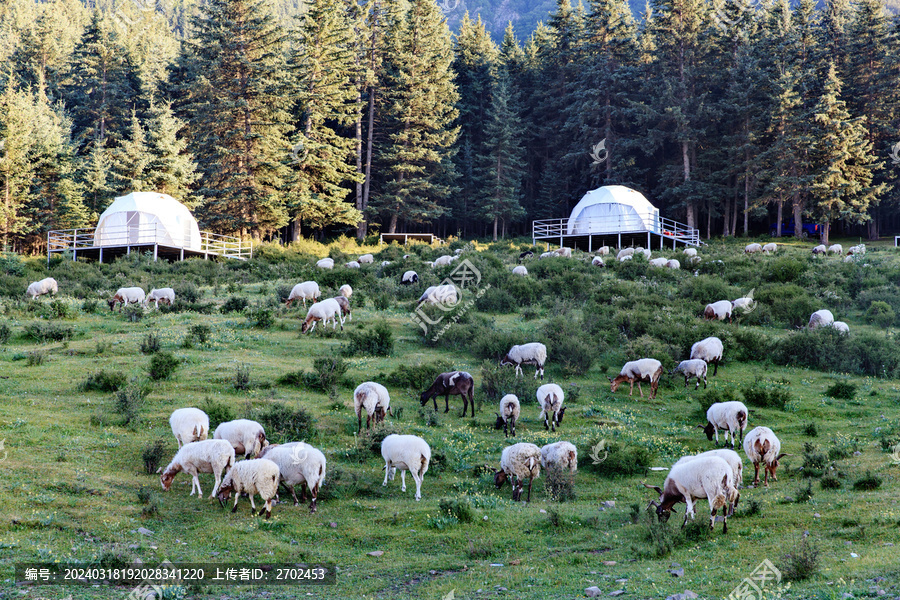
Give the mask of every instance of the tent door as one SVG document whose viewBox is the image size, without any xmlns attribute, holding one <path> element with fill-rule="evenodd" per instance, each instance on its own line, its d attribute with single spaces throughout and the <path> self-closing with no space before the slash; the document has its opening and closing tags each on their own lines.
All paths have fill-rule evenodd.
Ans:
<svg viewBox="0 0 900 600">
<path fill-rule="evenodd" d="M 139 211 L 126 211 L 126 216 L 127 238 L 129 244 L 135 244 L 140 243 L 140 215 Z"/>
</svg>

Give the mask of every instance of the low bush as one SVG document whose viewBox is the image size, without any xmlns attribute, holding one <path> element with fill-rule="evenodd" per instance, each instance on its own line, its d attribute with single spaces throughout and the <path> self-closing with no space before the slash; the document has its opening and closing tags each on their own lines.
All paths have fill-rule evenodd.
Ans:
<svg viewBox="0 0 900 600">
<path fill-rule="evenodd" d="M 308 441 L 314 438 L 316 433 L 315 418 L 301 407 L 295 407 L 283 402 L 274 402 L 259 413 L 256 420 L 264 426 L 268 439 L 273 443 L 283 443 L 289 441 Z"/>
<path fill-rule="evenodd" d="M 864 475 L 857 479 L 853 484 L 853 489 L 857 491 L 870 491 L 878 489 L 882 484 L 882 478 L 870 471 L 866 471 Z"/>
<path fill-rule="evenodd" d="M 387 422 L 382 422 L 369 429 L 365 429 L 357 435 L 355 445 L 347 451 L 347 457 L 350 461 L 361 463 L 372 458 L 374 456 L 381 456 L 381 444 L 385 437 L 392 434 L 402 434 L 403 432 L 392 424 Z M 431 464 L 429 466 L 429 472 L 433 471 L 432 466 L 436 455 L 433 451 Z"/>
<path fill-rule="evenodd" d="M 260 307 L 256 307 L 249 313 L 248 317 L 252 326 L 261 329 L 271 329 L 276 323 L 276 319 L 272 310 L 268 308 Z"/>
<path fill-rule="evenodd" d="M 818 573 L 820 564 L 819 557 L 820 552 L 817 546 L 806 537 L 801 542 L 782 558 L 781 564 L 779 566 L 783 577 L 788 581 L 800 581 L 808 579 L 812 577 Z"/>
<path fill-rule="evenodd" d="M 784 410 L 787 403 L 793 399 L 790 393 L 784 386 L 770 383 L 764 384 L 755 382 L 742 388 L 741 392 L 744 398 L 746 404 L 762 408 L 775 408 Z"/>
<path fill-rule="evenodd" d="M 314 388 L 327 392 L 340 385 L 344 377 L 350 366 L 348 362 L 340 357 L 333 356 L 329 357 L 316 357 L 313 361 L 313 372 L 309 382 Z"/>
<path fill-rule="evenodd" d="M 896 320 L 896 314 L 891 305 L 883 301 L 872 301 L 867 310 L 865 316 L 867 322 L 875 325 L 881 328 L 887 328 L 894 324 Z"/>
<path fill-rule="evenodd" d="M 122 313 L 126 319 L 132 323 L 140 321 L 145 316 L 145 310 L 142 304 L 132 303 L 122 309 Z"/>
<path fill-rule="evenodd" d="M 152 332 L 147 334 L 147 335 L 141 343 L 140 351 L 144 354 L 152 354 L 157 352 L 160 350 L 161 344 L 159 336 Z"/>
<path fill-rule="evenodd" d="M 803 427 L 803 432 L 805 436 L 812 437 L 817 437 L 818 433 L 817 426 L 815 422 L 807 422 Z"/>
<path fill-rule="evenodd" d="M 72 338 L 74 333 L 73 327 L 56 323 L 30 323 L 24 327 L 25 336 L 37 342 L 60 341 L 67 340 Z"/>
<path fill-rule="evenodd" d="M 653 453 L 645 448 L 637 446 L 622 446 L 616 443 L 606 445 L 607 457 L 596 465 L 586 449 L 579 451 L 579 469 L 585 469 L 604 477 L 614 478 L 632 475 L 641 475 L 647 472 L 654 457 Z"/>
<path fill-rule="evenodd" d="M 151 443 L 145 446 L 142 452 L 142 458 L 145 468 L 145 472 L 150 475 L 155 474 L 167 452 L 165 440 L 158 439 Z M 142 486 L 141 490 L 145 489 Z"/>
<path fill-rule="evenodd" d="M 194 283 L 188 282 L 183 282 L 173 286 L 173 290 L 175 293 L 176 298 L 181 299 L 188 303 L 192 304 L 197 303 L 202 296 L 202 292 Z"/>
<path fill-rule="evenodd" d="M 232 381 L 233 388 L 240 391 L 245 391 L 249 389 L 251 384 L 250 375 L 251 370 L 249 365 L 244 364 L 240 364 L 236 366 Z"/>
<path fill-rule="evenodd" d="M 123 424 L 127 425 L 132 423 L 136 423 L 139 419 L 139 413 L 145 399 L 151 391 L 151 386 L 147 383 L 133 381 L 124 387 L 117 390 L 114 403 L 116 412 L 123 417 Z"/>
<path fill-rule="evenodd" d="M 0 345 L 6 344 L 11 337 L 12 331 L 10 327 L 7 323 L 0 323 Z"/>
<path fill-rule="evenodd" d="M 215 400 L 207 396 L 200 407 L 208 416 L 211 427 L 211 431 L 219 424 L 230 421 L 236 418 L 230 406 L 224 403 Z"/>
<path fill-rule="evenodd" d="M 393 333 L 387 323 L 380 321 L 371 327 L 362 326 L 358 329 L 348 332 L 349 343 L 342 346 L 342 353 L 348 356 L 388 356 L 393 353 L 394 345 Z"/>
<path fill-rule="evenodd" d="M 224 314 L 234 312 L 240 312 L 246 309 L 249 305 L 248 298 L 241 296 L 231 296 L 224 302 L 220 308 L 220 311 Z"/>
<path fill-rule="evenodd" d="M 551 469 L 543 470 L 545 490 L 548 497 L 551 501 L 561 502 L 574 501 L 576 497 L 575 490 L 575 474 L 567 470 Z"/>
<path fill-rule="evenodd" d="M 90 391 L 113 392 L 123 387 L 127 382 L 127 377 L 124 372 L 112 370 L 100 370 L 89 374 L 79 387 L 83 391 Z"/>
<path fill-rule="evenodd" d="M 842 488 L 842 484 L 840 480 L 836 475 L 832 474 L 827 474 L 820 479 L 820 485 L 823 490 L 838 489 Z"/>
<path fill-rule="evenodd" d="M 46 361 L 48 356 L 47 352 L 43 350 L 35 350 L 31 351 L 28 351 L 26 355 L 26 365 L 30 367 L 31 366 L 39 366 L 43 365 Z"/>
<path fill-rule="evenodd" d="M 387 381 L 390 385 L 398 387 L 407 388 L 418 391 L 424 391 L 431 385 L 439 374 L 451 371 L 453 367 L 452 363 L 444 360 L 434 362 L 426 364 L 407 365 L 400 363 L 395 370 L 388 375 Z"/>
<path fill-rule="evenodd" d="M 825 391 L 825 395 L 834 398 L 839 399 L 852 400 L 856 394 L 857 386 L 847 381 L 837 381 Z"/>
<path fill-rule="evenodd" d="M 539 383 L 531 377 L 517 377 L 514 368 L 510 366 L 501 367 L 495 362 L 486 360 L 482 364 L 481 371 L 480 398 L 483 403 L 490 406 L 497 406 L 501 398 L 507 394 L 515 394 L 523 405 L 537 402 L 536 397 L 536 391 Z M 428 382 L 427 386 L 420 388 L 424 391 L 432 382 Z"/>
<path fill-rule="evenodd" d="M 168 352 L 157 352 L 152 355 L 148 369 L 149 377 L 153 380 L 162 380 L 171 378 L 179 364 L 179 360 L 172 354 Z"/>
<path fill-rule="evenodd" d="M 443 499 L 439 501 L 439 508 L 442 513 L 445 513 L 455 518 L 460 522 L 464 523 L 468 523 L 473 521 L 475 517 L 475 512 L 470 501 L 463 497 L 461 498 Z"/>
<path fill-rule="evenodd" d="M 200 345 L 205 345 L 209 342 L 212 331 L 212 329 L 209 325 L 201 323 L 192 325 L 189 329 L 189 335 L 191 342 Z"/>
</svg>

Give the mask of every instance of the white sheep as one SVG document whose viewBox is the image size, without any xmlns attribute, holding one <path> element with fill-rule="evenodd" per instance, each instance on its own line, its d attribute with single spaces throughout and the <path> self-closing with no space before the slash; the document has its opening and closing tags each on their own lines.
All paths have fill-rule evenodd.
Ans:
<svg viewBox="0 0 900 600">
<path fill-rule="evenodd" d="M 186 444 L 207 439 L 209 431 L 209 418 L 205 412 L 197 408 L 190 407 L 177 409 L 171 414 L 169 421 L 172 432 L 176 439 L 179 448 Z"/>
<path fill-rule="evenodd" d="M 733 314 L 739 310 L 743 313 L 746 313 L 750 311 L 754 308 L 754 301 L 752 294 L 746 297 L 739 298 L 731 302 L 732 306 L 732 310 Z"/>
<path fill-rule="evenodd" d="M 616 260 L 623 261 L 624 257 L 628 257 L 633 256 L 635 252 L 635 248 L 624 248 L 619 250 L 616 256 Z"/>
<path fill-rule="evenodd" d="M 610 247 L 608 246 L 602 246 L 597 250 L 597 254 L 603 256 L 609 255 L 610 253 Z"/>
<path fill-rule="evenodd" d="M 530 496 L 533 480 L 540 476 L 541 460 L 541 452 L 539 447 L 530 443 L 518 443 L 507 447 L 502 451 L 499 470 L 494 470 L 494 482 L 497 489 L 501 488 L 508 478 L 513 488 L 513 501 L 519 501 L 523 491 L 524 481 L 528 478 L 528 496 L 526 502 L 530 502 Z"/>
<path fill-rule="evenodd" d="M 633 260 L 633 255 L 626 255 L 619 258 L 618 259 L 619 262 L 623 262 Z"/>
<path fill-rule="evenodd" d="M 768 479 L 770 472 L 774 481 L 777 481 L 776 471 L 782 458 L 789 455 L 781 452 L 781 442 L 770 428 L 759 426 L 750 431 L 745 438 L 743 444 L 746 455 L 753 464 L 755 469 L 753 485 L 759 485 L 759 465 L 764 463 L 765 477 L 764 485 L 768 488 Z"/>
<path fill-rule="evenodd" d="M 652 259 L 649 261 L 649 265 L 654 267 L 665 268 L 667 265 L 668 260 L 663 257 Z"/>
<path fill-rule="evenodd" d="M 410 285 L 418 283 L 419 277 L 416 271 L 410 270 L 404 272 L 401 278 L 401 284 L 406 285 Z"/>
<path fill-rule="evenodd" d="M 702 262 L 702 258 L 699 256 L 694 256 L 690 257 L 689 261 L 692 265 L 696 265 Z"/>
<path fill-rule="evenodd" d="M 549 252 L 545 252 L 540 255 L 539 259 L 549 258 L 550 257 L 556 256 L 554 251 L 550 251 Z"/>
<path fill-rule="evenodd" d="M 33 300 L 42 295 L 48 294 L 52 294 L 54 295 L 58 293 L 58 285 L 55 279 L 51 277 L 46 278 L 36 282 L 32 282 L 27 288 L 26 295 Z"/>
<path fill-rule="evenodd" d="M 623 381 L 630 383 L 630 391 L 629 396 L 633 395 L 634 382 L 638 382 L 639 392 L 643 399 L 641 384 L 642 381 L 649 381 L 651 385 L 650 399 L 655 399 L 659 383 L 663 370 L 661 362 L 655 359 L 649 358 L 645 358 L 634 361 L 626 362 L 619 374 L 615 379 L 609 379 L 611 386 L 611 392 L 615 393 Z"/>
<path fill-rule="evenodd" d="M 600 256 L 596 256 L 592 258 L 591 264 L 594 266 L 604 267 L 604 260 Z"/>
<path fill-rule="evenodd" d="M 382 486 L 387 486 L 388 480 L 393 480 L 397 469 L 401 469 L 401 491 L 406 492 L 405 477 L 405 472 L 409 470 L 416 484 L 415 500 L 419 501 L 421 497 L 421 486 L 431 458 L 431 451 L 429 445 L 419 436 L 391 434 L 384 438 L 381 445 L 381 453 L 385 463 L 385 478 Z"/>
<path fill-rule="evenodd" d="M 511 430 L 511 435 L 515 438 L 515 427 L 520 415 L 520 403 L 516 395 L 512 394 L 508 394 L 501 398 L 497 415 L 497 420 L 495 423 L 495 429 L 503 428 L 506 437 L 509 437 Z"/>
<path fill-rule="evenodd" d="M 726 444 L 730 436 L 732 449 L 734 449 L 739 436 L 743 439 L 743 433 L 747 426 L 749 411 L 743 403 L 738 401 L 731 401 L 712 404 L 706 413 L 707 425 L 697 425 L 703 430 L 710 442 L 714 439 L 717 445 L 719 441 L 718 433 L 719 429 L 726 431 L 725 439 L 723 444 Z"/>
<path fill-rule="evenodd" d="M 693 257 L 697 256 L 697 252 L 696 248 L 684 248 L 683 251 L 683 255 L 687 256 L 688 257 Z"/>
<path fill-rule="evenodd" d="M 727 462 L 732 469 L 733 473 L 735 486 L 739 489 L 743 486 L 743 463 L 741 457 L 736 451 L 722 448 L 707 451 L 693 455 L 685 456 L 680 459 L 675 464 L 682 464 L 700 458 L 711 456 L 715 456 L 721 458 Z"/>
<path fill-rule="evenodd" d="M 323 328 L 327 326 L 327 321 L 332 319 L 333 325 L 333 330 L 337 328 L 339 318 L 340 320 L 340 327 L 343 332 L 343 319 L 340 304 L 333 298 L 328 298 L 310 306 L 306 317 L 301 326 L 301 333 L 312 332 L 319 321 L 323 321 Z"/>
<path fill-rule="evenodd" d="M 843 249 L 841 244 L 834 244 L 830 246 L 829 246 L 827 250 L 828 253 L 842 255 L 843 253 Z"/>
<path fill-rule="evenodd" d="M 305 499 L 307 487 L 311 496 L 310 512 L 314 514 L 317 510 L 317 497 L 326 473 L 326 458 L 321 451 L 308 444 L 301 442 L 289 442 L 291 443 L 269 445 L 260 454 L 260 458 L 266 458 L 278 464 L 280 475 L 280 481 L 292 495 L 295 507 Z M 301 487 L 301 497 L 299 501 L 295 491 L 295 485 L 306 483 L 306 488 Z"/>
<path fill-rule="evenodd" d="M 358 257 L 357 262 L 360 264 L 371 264 L 374 262 L 374 258 L 372 254 L 365 254 Z"/>
<path fill-rule="evenodd" d="M 808 325 L 808 329 L 815 329 L 821 327 L 826 327 L 832 325 L 834 321 L 834 316 L 830 311 L 826 309 L 815 311 L 811 316 Z"/>
<path fill-rule="evenodd" d="M 317 261 L 316 266 L 322 269 L 333 269 L 335 263 L 332 258 L 327 257 Z"/>
<path fill-rule="evenodd" d="M 345 262 L 345 267 L 354 269 L 358 269 L 362 267 L 361 266 L 359 262 L 355 261 L 350 261 L 346 263 Z"/>
<path fill-rule="evenodd" d="M 160 288 L 158 289 L 154 288 L 146 297 L 144 303 L 148 305 L 150 301 L 154 301 L 156 309 L 161 301 L 170 306 L 175 302 L 175 291 L 171 288 Z"/>
<path fill-rule="evenodd" d="M 815 256 L 822 254 L 823 255 L 827 253 L 827 247 L 823 244 L 822 244 L 815 246 L 812 250 L 812 254 Z"/>
<path fill-rule="evenodd" d="M 541 467 L 548 471 L 577 473 L 577 448 L 571 443 L 567 441 L 559 441 L 545 445 L 541 449 Z"/>
<path fill-rule="evenodd" d="M 709 304 L 705 307 L 703 315 L 706 320 L 723 320 L 727 319 L 730 324 L 732 317 L 732 303 L 726 299 Z"/>
<path fill-rule="evenodd" d="M 689 359 L 701 359 L 710 364 L 714 364 L 714 369 L 713 376 L 717 376 L 717 368 L 723 357 L 724 349 L 722 341 L 717 337 L 712 336 L 700 341 L 692 345 Z"/>
<path fill-rule="evenodd" d="M 384 260 L 386 261 L 382 261 L 381 266 L 384 267 L 388 266 L 388 265 L 392 264 L 392 261 Z"/>
<path fill-rule="evenodd" d="M 572 254 L 572 249 L 567 247 L 561 247 L 553 251 L 553 255 L 554 254 L 559 257 L 571 258 Z"/>
<path fill-rule="evenodd" d="M 735 486 L 733 471 L 729 463 L 717 456 L 707 456 L 682 463 L 674 465 L 667 476 L 663 487 L 644 485 L 660 493 L 659 499 L 651 502 L 649 506 L 655 506 L 658 517 L 661 522 L 667 521 L 674 505 L 679 502 L 685 502 L 687 506 L 682 528 L 689 517 L 694 518 L 696 500 L 707 498 L 710 508 L 710 529 L 714 526 L 717 510 L 730 505 L 736 507 L 739 500 L 739 493 Z M 727 509 L 723 521 L 723 533 L 727 533 Z"/>
<path fill-rule="evenodd" d="M 382 385 L 375 382 L 369 381 L 361 384 L 354 390 L 354 409 L 358 418 L 358 432 L 362 430 L 361 417 L 364 409 L 367 416 L 366 427 L 368 430 L 371 424 L 376 424 L 383 421 L 387 413 L 393 414 L 390 405 L 390 398 L 388 390 Z"/>
<path fill-rule="evenodd" d="M 842 260 L 843 263 L 852 263 L 856 262 L 856 260 L 855 255 L 851 254 L 848 249 L 848 253 Z"/>
<path fill-rule="evenodd" d="M 450 265 L 452 262 L 454 257 L 450 255 L 445 255 L 440 257 L 439 257 L 433 261 L 433 267 L 437 267 Z"/>
<path fill-rule="evenodd" d="M 512 269 L 512 273 L 519 276 L 527 276 L 528 274 L 527 268 L 523 265 L 518 265 Z"/>
<path fill-rule="evenodd" d="M 259 511 L 259 515 L 265 514 L 266 519 L 270 518 L 274 499 L 276 495 L 280 479 L 280 471 L 277 463 L 265 458 L 257 458 L 236 463 L 224 479 L 217 495 L 221 504 L 230 498 L 231 493 L 235 493 L 235 500 L 231 513 L 237 512 L 237 505 L 242 493 L 246 493 L 251 504 L 251 514 L 257 514 L 253 496 L 258 493 L 265 504 Z"/>
<path fill-rule="evenodd" d="M 437 305 L 446 305 L 453 306 L 459 302 L 458 292 L 455 285 L 449 284 L 444 285 L 434 286 L 429 286 L 420 297 L 418 302 L 426 302 Z"/>
<path fill-rule="evenodd" d="M 848 248 L 847 255 L 865 254 L 866 248 L 864 244 L 861 244 Z"/>
<path fill-rule="evenodd" d="M 747 245 L 746 244 L 744 251 L 746 254 L 750 254 L 757 253 L 762 251 L 762 246 L 758 243 L 752 243 Z"/>
<path fill-rule="evenodd" d="M 191 496 L 196 491 L 198 499 L 202 499 L 202 492 L 198 477 L 198 473 L 212 473 L 216 481 L 210 497 L 214 497 L 219 489 L 222 472 L 232 468 L 235 463 L 235 451 L 231 444 L 224 440 L 214 440 L 197 441 L 185 444 L 176 454 L 160 476 L 161 485 L 165 491 L 169 491 L 174 478 L 181 470 L 192 476 L 192 485 Z"/>
<path fill-rule="evenodd" d="M 310 300 L 314 302 L 320 297 L 320 288 L 316 281 L 307 281 L 297 284 L 293 287 L 286 302 L 286 307 L 289 307 L 298 299 L 302 300 L 304 307 L 306 307 L 306 301 Z"/>
<path fill-rule="evenodd" d="M 239 419 L 220 424 L 214 431 L 213 438 L 227 440 L 232 446 L 237 454 L 243 455 L 245 459 L 251 456 L 255 456 L 268 444 L 263 426 L 255 421 L 244 419 Z"/>
<path fill-rule="evenodd" d="M 353 291 L 352 287 L 348 284 L 344 284 L 338 290 L 340 295 L 348 299 L 352 296 Z"/>
<path fill-rule="evenodd" d="M 679 372 L 683 374 L 685 379 L 685 387 L 687 387 L 688 383 L 691 378 L 696 378 L 696 384 L 695 389 L 698 389 L 702 378 L 704 388 L 707 388 L 707 371 L 708 367 L 706 361 L 699 359 L 692 359 L 680 362 L 671 373 L 673 375 Z"/>
<path fill-rule="evenodd" d="M 647 260 L 650 260 L 652 253 L 653 252 L 649 249 L 639 248 L 640 249 L 636 249 L 636 253 L 640 252 L 644 255 Z"/>
<path fill-rule="evenodd" d="M 767 254 L 774 253 L 777 251 L 777 244 L 772 242 L 770 242 L 762 246 L 762 251 Z"/>
<path fill-rule="evenodd" d="M 555 431 L 557 425 L 561 424 L 566 408 L 562 406 L 564 399 L 564 394 L 562 389 L 559 385 L 552 383 L 548 383 L 539 387 L 536 392 L 536 396 L 541 408 L 539 419 L 543 420 L 545 429 Z"/>
<path fill-rule="evenodd" d="M 671 259 L 667 261 L 666 266 L 667 268 L 675 270 L 679 270 L 681 265 L 679 260 L 675 259 Z"/>
<path fill-rule="evenodd" d="M 129 303 L 138 304 L 143 303 L 146 295 L 143 289 L 139 287 L 130 287 L 126 288 L 119 288 L 114 295 L 108 302 L 111 312 L 117 303 L 121 303 L 126 307 Z"/>
<path fill-rule="evenodd" d="M 515 365 L 515 372 L 516 376 L 523 375 L 521 365 L 536 365 L 535 380 L 539 374 L 542 381 L 544 373 L 544 368 L 547 358 L 547 350 L 545 344 L 535 342 L 513 346 L 500 361 L 500 366 Z"/>
<path fill-rule="evenodd" d="M 849 327 L 847 323 L 840 321 L 835 321 L 832 323 L 832 327 L 842 334 L 849 334 Z"/>
</svg>

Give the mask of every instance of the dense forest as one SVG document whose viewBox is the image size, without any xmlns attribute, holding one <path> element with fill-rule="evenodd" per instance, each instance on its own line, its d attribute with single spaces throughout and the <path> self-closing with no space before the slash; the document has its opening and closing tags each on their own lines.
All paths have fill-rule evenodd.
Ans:
<svg viewBox="0 0 900 600">
<path fill-rule="evenodd" d="M 896 225 L 899 114 L 892 96 L 898 77 L 900 23 L 889 16 L 882 0 L 768 1 L 759 6 L 741 1 L 653 0 L 636 20 L 626 0 L 558 1 L 552 13 L 522 41 L 510 24 L 498 45 L 483 22 L 463 16 L 454 35 L 447 23 L 447 5 L 430 0 L 314 0 L 307 2 L 252 0 L 163 1 L 9 0 L 0 11 L 0 186 L 0 236 L 6 249 L 40 252 L 48 229 L 90 226 L 114 197 L 139 189 L 169 193 L 192 208 L 205 229 L 290 241 L 303 235 L 425 229 L 444 235 L 506 235 L 530 232 L 531 219 L 565 216 L 586 190 L 617 182 L 643 191 L 666 215 L 700 228 L 704 235 L 742 235 L 756 224 L 811 221 L 839 228 L 864 225 L 870 238 Z"/>
</svg>

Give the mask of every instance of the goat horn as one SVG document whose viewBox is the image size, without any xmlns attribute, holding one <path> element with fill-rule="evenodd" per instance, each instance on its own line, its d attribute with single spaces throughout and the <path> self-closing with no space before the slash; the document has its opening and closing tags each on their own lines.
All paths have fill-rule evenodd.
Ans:
<svg viewBox="0 0 900 600">
<path fill-rule="evenodd" d="M 652 489 L 658 493 L 661 494 L 663 493 L 662 489 L 658 486 L 654 486 L 646 485 L 648 484 L 642 482 L 643 486 L 649 489 Z"/>
</svg>

